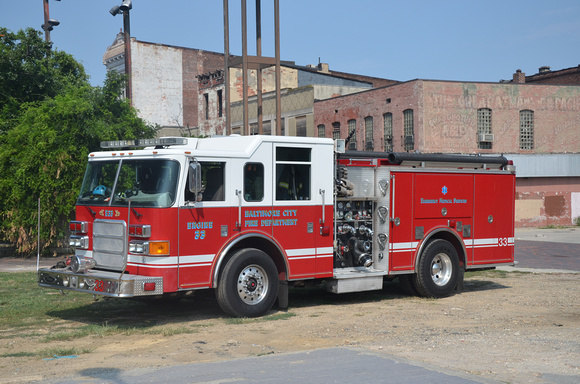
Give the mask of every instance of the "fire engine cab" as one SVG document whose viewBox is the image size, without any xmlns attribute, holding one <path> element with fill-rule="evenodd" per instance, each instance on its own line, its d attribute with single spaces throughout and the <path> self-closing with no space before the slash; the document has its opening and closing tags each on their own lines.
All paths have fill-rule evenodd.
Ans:
<svg viewBox="0 0 580 384">
<path fill-rule="evenodd" d="M 406 291 L 426 297 L 443 297 L 462 287 L 464 271 L 514 263 L 514 214 L 515 168 L 503 156 L 441 155 L 344 151 L 344 141 L 320 138 L 233 135 L 207 138 L 168 138 L 106 142 L 100 144 L 106 151 L 91 153 L 76 205 L 76 219 L 70 222 L 70 244 L 76 251 L 66 264 L 38 270 L 39 286 L 120 298 L 184 294 L 199 289 L 214 288 L 219 305 L 228 315 L 242 317 L 260 316 L 272 308 L 277 298 L 279 306 L 287 308 L 288 284 L 323 278 L 331 292 L 342 293 L 382 289 L 384 279 L 398 277 Z"/>
</svg>

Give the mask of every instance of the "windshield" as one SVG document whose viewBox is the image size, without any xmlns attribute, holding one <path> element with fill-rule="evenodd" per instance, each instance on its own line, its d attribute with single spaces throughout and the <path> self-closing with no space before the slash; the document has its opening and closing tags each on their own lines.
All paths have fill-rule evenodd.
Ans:
<svg viewBox="0 0 580 384">
<path fill-rule="evenodd" d="M 177 183 L 179 172 L 179 163 L 171 160 L 158 159 L 140 160 L 130 160 L 125 159 L 112 161 L 95 161 L 89 162 L 81 189 L 77 204 L 81 205 L 126 206 L 131 199 L 131 206 L 154 207 L 167 207 L 172 205 L 175 199 Z"/>
</svg>

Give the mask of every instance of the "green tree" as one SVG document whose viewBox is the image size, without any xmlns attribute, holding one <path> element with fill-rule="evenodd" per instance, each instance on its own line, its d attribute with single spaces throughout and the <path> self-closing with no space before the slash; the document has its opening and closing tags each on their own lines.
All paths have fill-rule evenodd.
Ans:
<svg viewBox="0 0 580 384">
<path fill-rule="evenodd" d="M 102 87 L 93 87 L 87 82 L 83 67 L 68 55 L 53 51 L 50 56 L 67 57 L 67 65 L 51 68 L 58 80 L 45 79 L 47 83 L 54 81 L 57 92 L 49 86 L 32 85 L 23 75 L 23 85 L 28 91 L 18 90 L 18 84 L 2 84 L 1 93 L 11 88 L 16 90 L 11 100 L 2 104 L 5 121 L 7 129 L 0 133 L 0 239 L 15 243 L 21 253 L 33 253 L 36 248 L 38 198 L 41 202 L 41 242 L 47 246 L 56 245 L 64 236 L 64 229 L 73 211 L 76 198 L 81 184 L 89 153 L 98 150 L 100 141 L 151 137 L 155 136 L 155 129 L 136 116 L 136 111 L 120 96 L 125 85 L 124 76 L 111 71 Z M 43 79 L 45 67 L 32 65 L 25 72 L 38 79 Z M 46 48 L 41 43 L 30 47 L 30 56 L 41 57 L 35 49 L 42 51 Z M 13 69 L 19 66 L 10 63 Z"/>
<path fill-rule="evenodd" d="M 77 86 L 89 83 L 83 67 L 70 55 L 64 52 L 56 50 L 51 50 L 51 44 L 43 40 L 40 32 L 30 28 L 13 33 L 5 28 L 0 28 L 0 91 L 0 134 L 8 130 L 21 113 L 21 104 L 37 101 L 56 96 L 61 93 L 69 86 Z"/>
</svg>

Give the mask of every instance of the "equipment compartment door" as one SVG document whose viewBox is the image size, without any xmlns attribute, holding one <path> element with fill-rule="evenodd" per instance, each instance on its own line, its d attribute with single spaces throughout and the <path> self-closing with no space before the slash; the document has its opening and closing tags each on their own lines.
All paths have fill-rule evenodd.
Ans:
<svg viewBox="0 0 580 384">
<path fill-rule="evenodd" d="M 475 207 L 473 232 L 474 238 L 474 265 L 481 265 L 505 262 L 513 262 L 514 258 L 514 211 L 515 177 L 510 174 L 501 175 L 497 174 L 475 175 Z"/>
<path fill-rule="evenodd" d="M 392 187 L 391 204 L 391 208 L 390 237 L 389 241 L 390 258 L 390 271 L 396 271 L 413 270 L 414 266 L 414 256 L 418 243 L 414 238 L 413 233 L 413 190 L 414 178 L 412 173 L 397 172 L 393 172 L 391 182 Z"/>
</svg>

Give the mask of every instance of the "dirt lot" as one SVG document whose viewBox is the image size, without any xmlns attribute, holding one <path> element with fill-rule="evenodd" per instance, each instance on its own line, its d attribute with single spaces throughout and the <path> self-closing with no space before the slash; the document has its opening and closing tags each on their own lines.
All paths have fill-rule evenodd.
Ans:
<svg viewBox="0 0 580 384">
<path fill-rule="evenodd" d="M 541 382 L 580 383 L 580 274 L 532 274 L 489 272 L 466 276 L 465 292 L 443 299 L 431 300 L 405 296 L 394 281 L 381 292 L 346 295 L 332 295 L 319 288 L 291 289 L 290 308 L 286 314 L 276 310 L 266 318 L 234 320 L 223 317 L 210 292 L 176 303 L 164 304 L 166 314 L 156 318 L 156 324 L 169 330 L 166 334 L 115 334 L 111 336 L 93 336 L 52 342 L 54 347 L 75 346 L 86 351 L 75 358 L 43 359 L 25 354 L 47 348 L 46 343 L 39 342 L 42 335 L 52 331 L 45 329 L 30 337 L 12 337 L 10 330 L 0 328 L 0 357 L 0 366 L 0 382 L 33 382 L 71 375 L 86 369 L 125 369 L 137 367 L 155 367 L 204 361 L 211 361 L 339 346 L 357 347 L 423 362 L 446 369 L 477 375 L 485 379 L 516 383 Z M 54 328 L 83 326 L 62 314 L 54 314 Z M 185 307 L 189 314 L 179 316 Z M 172 329 L 182 330 L 172 335 Z"/>
</svg>

